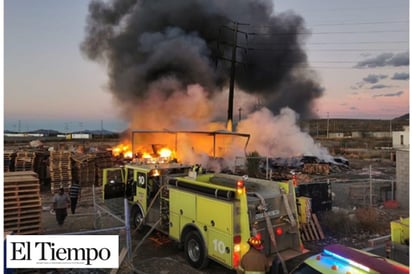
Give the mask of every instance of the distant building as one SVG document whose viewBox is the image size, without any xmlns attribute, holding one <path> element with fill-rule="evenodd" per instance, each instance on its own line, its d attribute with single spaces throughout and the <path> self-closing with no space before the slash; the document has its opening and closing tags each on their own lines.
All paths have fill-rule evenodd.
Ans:
<svg viewBox="0 0 412 274">
<path fill-rule="evenodd" d="M 338 138 L 336 139 L 343 138 L 345 137 L 345 134 L 342 132 L 330 132 L 329 134 L 328 132 L 328 137 L 333 139 L 334 138 Z"/>
<path fill-rule="evenodd" d="M 409 126 L 404 126 L 403 129 L 403 131 L 393 131 L 392 134 L 392 146 L 397 149 L 400 148 L 409 148 Z"/>
<path fill-rule="evenodd" d="M 370 133 L 370 137 L 375 138 L 391 138 L 391 135 L 389 131 L 375 131 Z"/>
</svg>

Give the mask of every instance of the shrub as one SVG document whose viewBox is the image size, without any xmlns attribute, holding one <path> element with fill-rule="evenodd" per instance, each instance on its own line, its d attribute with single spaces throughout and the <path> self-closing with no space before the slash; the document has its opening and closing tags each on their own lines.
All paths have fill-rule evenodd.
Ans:
<svg viewBox="0 0 412 274">
<path fill-rule="evenodd" d="M 356 209 L 355 214 L 356 218 L 358 222 L 359 230 L 363 232 L 368 232 L 373 233 L 378 232 L 381 228 L 378 221 L 378 214 L 376 210 L 374 208 L 370 207 L 365 207 L 367 208 L 360 208 Z"/>
<path fill-rule="evenodd" d="M 322 228 L 326 231 L 333 235 L 342 237 L 343 236 L 349 236 L 356 231 L 357 224 L 355 219 L 350 216 L 347 211 L 341 210 L 336 211 L 332 211 L 324 212 L 321 217 Z"/>
</svg>

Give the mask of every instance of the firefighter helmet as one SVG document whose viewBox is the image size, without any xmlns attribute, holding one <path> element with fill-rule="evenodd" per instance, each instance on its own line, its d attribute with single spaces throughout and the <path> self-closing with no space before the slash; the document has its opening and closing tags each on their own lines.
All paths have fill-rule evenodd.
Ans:
<svg viewBox="0 0 412 274">
<path fill-rule="evenodd" d="M 249 245 L 260 251 L 261 250 L 264 248 L 260 239 L 254 236 L 251 236 L 248 240 Z"/>
</svg>

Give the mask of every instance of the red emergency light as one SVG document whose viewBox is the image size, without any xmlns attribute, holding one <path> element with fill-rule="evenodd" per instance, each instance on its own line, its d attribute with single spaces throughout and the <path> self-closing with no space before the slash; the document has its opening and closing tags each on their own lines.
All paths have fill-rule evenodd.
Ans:
<svg viewBox="0 0 412 274">
<path fill-rule="evenodd" d="M 283 230 L 282 227 L 277 227 L 275 231 L 275 232 L 277 236 L 281 236 L 283 234 Z"/>
<path fill-rule="evenodd" d="M 240 251 L 241 235 L 235 235 L 233 238 L 234 247 L 232 259 L 233 267 L 236 268 L 239 266 L 240 260 Z"/>
<path fill-rule="evenodd" d="M 236 189 L 238 194 L 242 194 L 244 190 L 244 182 L 241 180 L 240 180 L 236 182 Z"/>
</svg>

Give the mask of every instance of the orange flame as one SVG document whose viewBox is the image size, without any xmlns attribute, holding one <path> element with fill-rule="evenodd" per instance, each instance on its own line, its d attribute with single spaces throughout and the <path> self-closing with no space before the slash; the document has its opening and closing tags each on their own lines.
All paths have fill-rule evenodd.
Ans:
<svg viewBox="0 0 412 274">
<path fill-rule="evenodd" d="M 158 152 L 161 158 L 162 157 L 171 157 L 172 153 L 172 150 L 171 150 L 167 148 L 163 148 Z"/>
<path fill-rule="evenodd" d="M 154 153 L 155 152 L 149 152 L 150 149 L 148 148 L 139 147 L 134 154 L 129 144 L 122 143 L 112 148 L 112 155 L 115 157 L 122 157 L 125 159 L 131 159 L 135 157 L 144 161 L 145 162 L 167 162 L 173 155 L 173 151 L 167 147 L 163 147 L 158 150 Z"/>
<path fill-rule="evenodd" d="M 113 148 L 112 149 L 112 155 L 116 157 L 122 156 L 125 158 L 131 158 L 133 157 L 133 153 L 131 150 L 130 146 L 127 144 L 120 144 Z"/>
<path fill-rule="evenodd" d="M 163 132 L 134 132 L 130 141 L 122 139 L 122 143 L 114 147 L 112 150 L 114 156 L 123 157 L 136 163 L 169 163 L 173 162 L 190 163 L 200 163 L 205 166 L 208 160 L 205 156 L 216 158 L 232 157 L 238 150 L 242 152 L 239 148 L 244 147 L 246 141 L 245 136 L 235 136 L 217 133 L 213 134 L 206 132 L 171 132 L 167 131 Z"/>
</svg>

